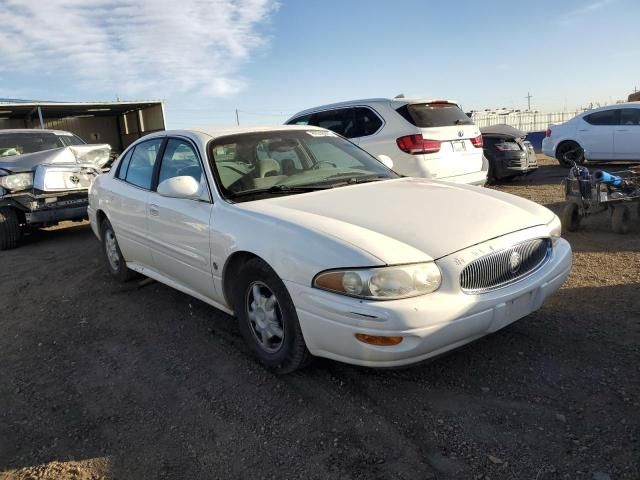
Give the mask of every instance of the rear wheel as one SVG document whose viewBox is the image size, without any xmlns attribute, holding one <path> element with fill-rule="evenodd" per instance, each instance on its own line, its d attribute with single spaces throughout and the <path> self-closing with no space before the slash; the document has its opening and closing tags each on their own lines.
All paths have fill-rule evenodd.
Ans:
<svg viewBox="0 0 640 480">
<path fill-rule="evenodd" d="M 581 149 L 580 145 L 575 142 L 571 141 L 567 141 L 560 144 L 557 149 L 556 153 L 556 157 L 562 167 L 569 168 L 573 166 L 573 161 L 580 163 L 584 163 L 584 156 L 579 154 Z"/>
<path fill-rule="evenodd" d="M 0 210 L 0 250 L 6 250 L 15 248 L 19 245 L 21 234 L 18 212 L 13 207 L 2 207 Z"/>
<path fill-rule="evenodd" d="M 570 202 L 564 207 L 562 215 L 562 224 L 563 228 L 567 231 L 573 232 L 579 229 L 581 220 L 581 216 L 579 211 L 579 207 L 576 203 Z"/>
<path fill-rule="evenodd" d="M 625 205 L 616 205 L 613 209 L 611 221 L 612 230 L 616 233 L 625 234 L 629 231 L 630 225 L 629 227 L 631 213 L 629 208 Z"/>
<path fill-rule="evenodd" d="M 135 273 L 127 267 L 126 262 L 122 254 L 117 241 L 114 230 L 109 221 L 105 219 L 102 223 L 101 228 L 101 235 L 104 254 L 107 267 L 112 276 L 121 282 L 125 282 L 134 277 Z"/>
<path fill-rule="evenodd" d="M 295 308 L 284 283 L 266 263 L 259 259 L 253 259 L 246 263 L 241 269 L 233 287 L 235 313 L 238 317 L 240 331 L 256 357 L 264 366 L 278 374 L 290 373 L 302 367 L 310 361 L 311 356 L 306 347 Z"/>
</svg>

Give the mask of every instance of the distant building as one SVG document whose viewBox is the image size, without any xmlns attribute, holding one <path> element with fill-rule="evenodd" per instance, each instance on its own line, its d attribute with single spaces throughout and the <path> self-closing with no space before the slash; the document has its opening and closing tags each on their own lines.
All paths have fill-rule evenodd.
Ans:
<svg viewBox="0 0 640 480">
<path fill-rule="evenodd" d="M 640 101 L 640 91 L 635 91 L 635 92 L 630 94 L 628 98 L 628 101 Z"/>
<path fill-rule="evenodd" d="M 59 102 L 7 99 L 0 98 L 0 129 L 31 128 L 40 128 L 64 130 L 74 133 L 89 143 L 105 143 L 110 144 L 114 152 L 121 152 L 134 141 L 146 134 L 166 129 L 163 102 L 158 100 L 140 101 L 88 102 Z"/>
</svg>

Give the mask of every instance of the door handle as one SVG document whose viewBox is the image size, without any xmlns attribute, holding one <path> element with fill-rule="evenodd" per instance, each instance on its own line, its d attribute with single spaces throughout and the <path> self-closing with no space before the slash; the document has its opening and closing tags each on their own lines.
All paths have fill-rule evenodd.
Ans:
<svg viewBox="0 0 640 480">
<path fill-rule="evenodd" d="M 620 132 L 625 132 L 629 130 L 627 129 L 618 129 L 615 131 Z"/>
<path fill-rule="evenodd" d="M 155 205 L 151 204 L 153 205 L 149 205 L 149 214 L 153 216 L 159 216 L 159 210 L 157 205 Z"/>
</svg>

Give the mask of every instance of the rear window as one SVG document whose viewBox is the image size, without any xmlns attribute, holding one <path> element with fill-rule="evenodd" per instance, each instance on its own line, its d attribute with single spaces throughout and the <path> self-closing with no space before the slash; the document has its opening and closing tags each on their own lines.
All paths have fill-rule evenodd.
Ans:
<svg viewBox="0 0 640 480">
<path fill-rule="evenodd" d="M 396 111 L 408 121 L 412 124 L 420 128 L 466 125 L 473 124 L 473 122 L 458 105 L 449 103 L 424 103 L 420 104 L 410 104 L 399 107 Z"/>
</svg>

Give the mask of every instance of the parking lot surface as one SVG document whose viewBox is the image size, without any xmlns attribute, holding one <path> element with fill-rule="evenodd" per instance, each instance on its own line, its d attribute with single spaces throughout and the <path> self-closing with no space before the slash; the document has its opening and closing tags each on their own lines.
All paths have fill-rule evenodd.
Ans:
<svg viewBox="0 0 640 480">
<path fill-rule="evenodd" d="M 319 359 L 303 371 L 281 378 L 268 373 L 251 359 L 232 317 L 161 284 L 135 281 L 122 286 L 108 276 L 97 241 L 86 224 L 74 224 L 33 234 L 21 248 L 0 253 L 0 479 L 274 478 L 345 479 L 640 479 L 640 218 L 625 237 L 610 232 L 607 214 L 587 220 L 584 230 L 566 236 L 574 250 L 574 269 L 567 283 L 539 311 L 494 334 L 434 361 L 403 370 L 372 370 Z M 564 196 L 560 182 L 566 172 L 551 161 L 542 161 L 540 170 L 526 179 L 494 187 L 544 203 L 559 213 Z"/>
</svg>

